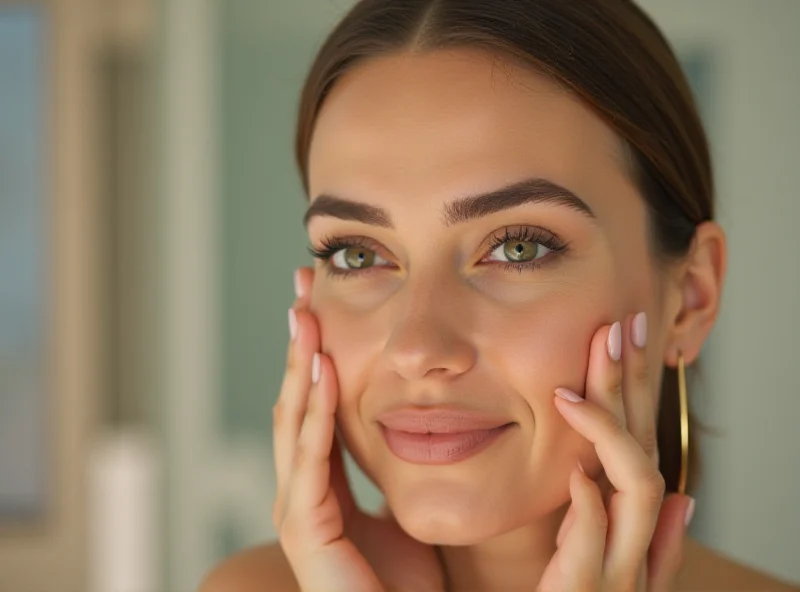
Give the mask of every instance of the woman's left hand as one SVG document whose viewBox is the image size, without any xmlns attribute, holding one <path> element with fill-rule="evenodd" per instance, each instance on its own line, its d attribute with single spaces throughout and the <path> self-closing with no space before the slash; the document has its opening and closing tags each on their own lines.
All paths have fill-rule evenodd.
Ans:
<svg viewBox="0 0 800 592">
<path fill-rule="evenodd" d="M 685 530 L 693 508 L 693 501 L 689 496 L 673 494 L 664 498 L 664 480 L 658 469 L 654 398 L 651 392 L 645 347 L 646 319 L 643 314 L 600 329 L 592 340 L 585 398 L 567 389 L 556 389 L 555 405 L 568 423 L 594 445 L 605 474 L 598 485 L 577 466 L 570 477 L 571 504 L 557 537 L 557 550 L 543 574 L 538 589 L 543 592 L 666 592 L 672 589 L 680 567 Z"/>
</svg>

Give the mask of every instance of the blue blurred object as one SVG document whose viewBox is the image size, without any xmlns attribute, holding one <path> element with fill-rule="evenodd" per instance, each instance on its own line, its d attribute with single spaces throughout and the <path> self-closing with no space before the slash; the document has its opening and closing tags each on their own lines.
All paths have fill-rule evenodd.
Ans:
<svg viewBox="0 0 800 592">
<path fill-rule="evenodd" d="M 42 101 L 44 97 L 42 63 L 42 14 L 33 6 L 0 6 L 0 160 L 0 521 L 22 521 L 42 513 L 46 495 L 45 446 L 45 398 L 42 361 L 45 300 L 44 277 L 45 229 L 44 170 L 42 142 L 43 116 Z"/>
</svg>

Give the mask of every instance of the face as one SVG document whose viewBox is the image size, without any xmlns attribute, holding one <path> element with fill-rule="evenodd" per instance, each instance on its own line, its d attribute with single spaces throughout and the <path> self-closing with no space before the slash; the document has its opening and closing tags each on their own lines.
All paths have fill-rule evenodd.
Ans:
<svg viewBox="0 0 800 592">
<path fill-rule="evenodd" d="M 651 368 L 660 368 L 665 343 L 657 272 L 650 254 L 645 204 L 631 178 L 622 147 L 612 131 L 576 97 L 535 71 L 511 65 L 475 49 L 377 58 L 360 65 L 337 82 L 319 114 L 309 156 L 309 186 L 314 214 L 307 223 L 312 248 L 333 256 L 317 262 L 311 308 L 320 321 L 323 351 L 332 357 L 340 385 L 339 429 L 356 461 L 383 492 L 402 527 L 418 539 L 431 543 L 468 544 L 508 531 L 550 513 L 569 500 L 568 475 L 579 459 L 586 466 L 599 466 L 591 446 L 567 426 L 552 404 L 554 388 L 564 386 L 583 393 L 591 338 L 599 327 L 639 311 L 648 312 Z M 660 380 L 660 371 L 653 376 L 653 393 Z"/>
</svg>

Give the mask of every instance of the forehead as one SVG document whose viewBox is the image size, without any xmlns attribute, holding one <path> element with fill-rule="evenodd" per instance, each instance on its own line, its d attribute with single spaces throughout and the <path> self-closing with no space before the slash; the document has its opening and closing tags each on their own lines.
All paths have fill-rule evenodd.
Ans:
<svg viewBox="0 0 800 592">
<path fill-rule="evenodd" d="M 539 176 L 560 184 L 576 192 L 591 193 L 591 186 L 624 178 L 624 159 L 621 144 L 611 129 L 576 96 L 545 75 L 478 49 L 455 49 L 416 54 L 405 53 L 370 59 L 344 75 L 334 86 L 318 117 L 309 152 L 309 186 L 311 199 L 323 191 L 370 203 L 386 204 L 402 198 L 404 205 L 429 204 L 494 188 L 526 177 Z"/>
</svg>

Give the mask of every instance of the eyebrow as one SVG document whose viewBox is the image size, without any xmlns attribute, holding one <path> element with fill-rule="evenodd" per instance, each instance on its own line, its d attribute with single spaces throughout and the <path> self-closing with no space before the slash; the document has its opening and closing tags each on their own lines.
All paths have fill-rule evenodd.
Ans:
<svg viewBox="0 0 800 592">
<path fill-rule="evenodd" d="M 461 224 L 505 210 L 528 204 L 552 204 L 574 210 L 594 220 L 596 216 L 586 203 L 569 190 L 551 181 L 541 178 L 531 178 L 485 193 L 458 198 L 444 206 L 443 221 L 446 226 Z M 328 216 L 388 228 L 394 227 L 390 214 L 382 208 L 328 194 L 320 194 L 310 205 L 303 218 L 303 223 L 306 227 L 311 219 L 318 216 Z"/>
</svg>

